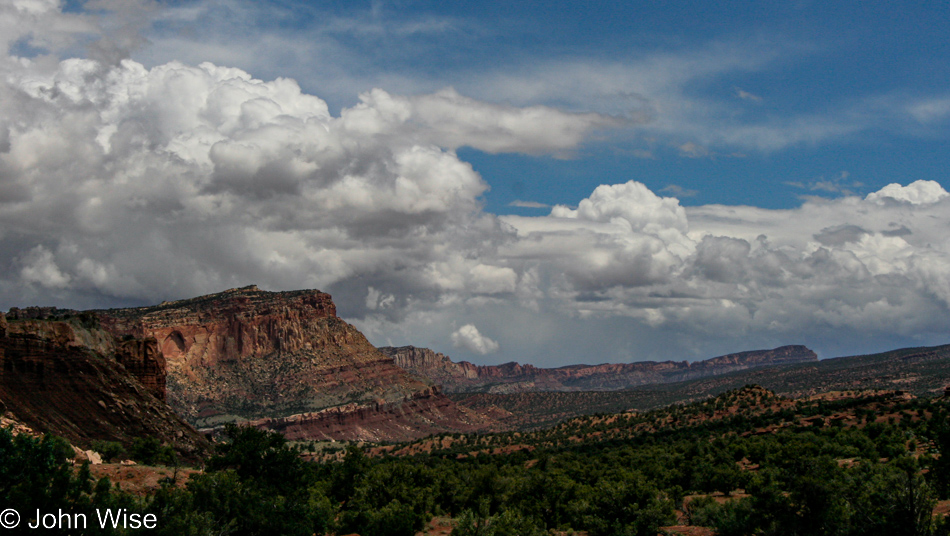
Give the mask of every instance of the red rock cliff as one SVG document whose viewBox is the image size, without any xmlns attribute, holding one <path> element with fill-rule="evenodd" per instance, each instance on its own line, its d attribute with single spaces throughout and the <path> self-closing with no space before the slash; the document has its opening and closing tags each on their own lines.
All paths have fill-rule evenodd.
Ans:
<svg viewBox="0 0 950 536">
<path fill-rule="evenodd" d="M 120 441 L 128 446 L 134 438 L 153 436 L 174 447 L 185 457 L 193 459 L 208 448 L 207 442 L 160 399 L 164 396 L 164 367 L 154 339 L 119 341 L 90 322 L 90 317 L 73 317 L 61 320 L 20 319 L 7 321 L 0 316 L 0 397 L 6 410 L 35 430 L 63 436 L 75 444 L 88 448 L 94 440 Z"/>
<path fill-rule="evenodd" d="M 115 359 L 139 381 L 145 388 L 162 401 L 166 401 L 166 362 L 158 347 L 155 337 L 147 337 L 143 339 L 129 339 L 118 342 L 114 353 Z"/>
<path fill-rule="evenodd" d="M 154 337 L 167 363 L 169 403 L 186 418 L 203 426 L 238 418 L 284 417 L 352 403 L 363 404 L 396 403 L 429 388 L 429 384 L 411 376 L 372 346 L 360 332 L 336 316 L 335 307 L 329 295 L 315 290 L 270 292 L 252 286 L 191 299 L 169 302 L 150 307 L 95 311 L 104 327 L 118 336 Z"/>
<path fill-rule="evenodd" d="M 508 363 L 495 366 L 477 366 L 465 361 L 456 363 L 443 354 L 425 348 L 407 347 L 381 347 L 381 352 L 392 357 L 396 364 L 415 374 L 429 378 L 449 392 L 483 391 L 498 392 L 603 390 L 623 389 L 646 384 L 681 381 L 763 366 L 817 361 L 817 354 L 803 346 L 786 346 L 770 350 L 749 351 L 721 356 L 698 362 L 681 361 L 620 363 L 595 365 L 574 365 L 557 368 L 541 368 L 528 364 Z"/>
</svg>

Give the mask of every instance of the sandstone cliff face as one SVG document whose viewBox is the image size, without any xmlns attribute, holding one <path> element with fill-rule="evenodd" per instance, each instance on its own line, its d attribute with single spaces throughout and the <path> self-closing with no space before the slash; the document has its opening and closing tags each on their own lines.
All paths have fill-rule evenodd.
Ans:
<svg viewBox="0 0 950 536">
<path fill-rule="evenodd" d="M 803 346 L 786 346 L 770 350 L 749 351 L 721 356 L 698 362 L 645 362 L 590 365 L 575 365 L 553 369 L 539 368 L 529 364 L 508 363 L 495 366 L 477 366 L 465 361 L 456 363 L 443 354 L 425 348 L 407 347 L 381 347 L 381 352 L 392 357 L 396 364 L 415 374 L 429 378 L 449 392 L 465 392 L 484 391 L 501 393 L 544 391 L 620 390 L 646 384 L 682 381 L 764 366 L 817 361 L 817 354 Z"/>
<path fill-rule="evenodd" d="M 167 365 L 167 401 L 182 415 L 201 426 L 211 426 L 224 421 L 239 419 L 277 418 L 351 404 L 359 406 L 400 403 L 431 386 L 408 374 L 370 344 L 360 332 L 336 316 L 335 307 L 329 295 L 318 291 L 267 292 L 252 286 L 187 300 L 167 302 L 151 307 L 95 311 L 104 327 L 118 336 L 155 337 Z"/>
<path fill-rule="evenodd" d="M 2 332 L 13 337 L 41 341 L 55 348 L 76 349 L 104 356 L 119 363 L 158 399 L 165 400 L 166 386 L 165 361 L 157 346 L 157 341 L 150 337 L 139 339 L 128 336 L 120 340 L 101 328 L 95 316 L 76 311 L 48 308 L 29 308 L 22 310 L 14 308 L 11 316 L 14 320 L 8 330 L 5 318 Z M 50 311 L 56 311 L 56 315 L 46 314 Z"/>
<path fill-rule="evenodd" d="M 128 446 L 135 437 L 153 436 L 171 445 L 185 458 L 195 458 L 208 448 L 206 440 L 163 403 L 165 378 L 164 365 L 154 339 L 120 341 L 83 319 L 73 317 L 67 320 L 2 320 L 0 332 L 0 398 L 3 402 L 3 410 L 35 430 L 59 435 L 87 449 L 94 440 L 120 441 Z"/>
<path fill-rule="evenodd" d="M 461 408 L 426 381 L 409 374 L 372 346 L 360 332 L 336 316 L 336 309 L 329 295 L 315 290 L 268 292 L 252 286 L 215 294 L 146 307 L 79 312 L 51 307 L 31 307 L 9 311 L 22 335 L 54 345 L 51 355 L 68 356 L 69 352 L 110 357 L 109 366 L 134 379 L 135 385 L 166 401 L 190 423 L 210 428 L 227 421 L 255 419 L 258 426 L 283 430 L 293 438 L 387 440 L 413 439 L 437 432 L 482 430 L 497 423 L 467 408 Z M 45 419 L 42 398 L 34 398 L 30 404 L 36 421 Z M 85 370 L 70 371 L 67 377 L 54 380 L 68 385 L 86 376 Z M 28 360 L 15 366 L 35 372 L 45 368 Z M 0 330 L 7 330 L 7 320 L 0 316 Z M 104 329 L 85 329 L 86 325 L 100 326 Z M 40 355 L 40 349 L 33 348 L 30 355 Z"/>
<path fill-rule="evenodd" d="M 166 362 L 158 347 L 157 340 L 151 336 L 144 339 L 128 339 L 118 342 L 114 351 L 115 359 L 150 392 L 159 400 L 166 401 Z"/>
</svg>

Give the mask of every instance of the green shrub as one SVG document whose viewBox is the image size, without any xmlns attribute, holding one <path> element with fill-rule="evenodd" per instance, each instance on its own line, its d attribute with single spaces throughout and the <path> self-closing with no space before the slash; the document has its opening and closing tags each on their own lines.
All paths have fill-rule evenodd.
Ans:
<svg viewBox="0 0 950 536">
<path fill-rule="evenodd" d="M 97 440 L 92 443 L 92 450 L 100 454 L 104 462 L 105 461 L 114 461 L 122 459 L 128 455 L 124 447 L 121 443 L 114 441 L 107 441 Z"/>
<path fill-rule="evenodd" d="M 162 444 L 157 438 L 151 437 L 144 438 L 135 438 L 130 448 L 130 454 L 133 460 L 144 465 L 177 465 L 177 456 L 173 448 Z"/>
</svg>

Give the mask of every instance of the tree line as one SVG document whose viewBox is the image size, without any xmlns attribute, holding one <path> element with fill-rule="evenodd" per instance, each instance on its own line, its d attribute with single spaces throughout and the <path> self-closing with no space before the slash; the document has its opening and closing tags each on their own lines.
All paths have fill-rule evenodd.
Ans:
<svg viewBox="0 0 950 536">
<path fill-rule="evenodd" d="M 861 407 L 850 408 L 862 425 L 789 426 L 771 433 L 749 434 L 754 427 L 783 422 L 796 417 L 780 411 L 631 434 L 609 440 L 568 444 L 550 441 L 543 435 L 517 437 L 519 443 L 536 443 L 530 448 L 504 454 L 460 456 L 461 452 L 448 450 L 412 456 L 370 456 L 356 445 L 348 445 L 338 461 L 309 462 L 278 433 L 230 425 L 200 474 L 193 475 L 184 487 L 170 480 L 148 497 L 133 496 L 104 478 L 95 480 L 86 466 L 75 468 L 67 460 L 72 448 L 56 437 L 35 438 L 0 429 L 0 504 L 23 512 L 45 511 L 86 512 L 99 507 L 155 515 L 159 525 L 153 529 L 89 528 L 81 534 L 232 535 L 300 535 L 357 533 L 366 536 L 413 535 L 435 515 L 454 518 L 454 536 L 535 536 L 557 531 L 587 531 L 591 536 L 656 535 L 660 527 L 677 523 L 677 509 L 692 524 L 714 528 L 719 535 L 949 535 L 948 521 L 931 517 L 937 499 L 950 499 L 950 455 L 950 427 L 946 402 L 918 400 L 894 408 L 911 418 L 876 423 Z M 168 462 L 158 445 L 144 440 L 132 450 Z M 849 403 L 813 408 L 816 416 Z"/>
</svg>

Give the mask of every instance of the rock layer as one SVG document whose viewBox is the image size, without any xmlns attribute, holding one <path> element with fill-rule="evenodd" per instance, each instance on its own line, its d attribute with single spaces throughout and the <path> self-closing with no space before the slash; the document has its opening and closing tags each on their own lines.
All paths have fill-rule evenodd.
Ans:
<svg viewBox="0 0 950 536">
<path fill-rule="evenodd" d="M 410 372 L 430 379 L 451 393 L 484 391 L 497 393 L 544 391 L 618 390 L 649 384 L 683 381 L 765 366 L 817 361 L 817 354 L 803 346 L 785 346 L 769 350 L 749 351 L 721 356 L 698 362 L 679 361 L 620 363 L 593 365 L 574 365 L 557 368 L 540 368 L 532 365 L 513 362 L 495 366 L 478 366 L 466 361 L 453 362 L 449 357 L 426 348 L 406 347 L 380 347 L 381 352 L 393 358 L 396 364 Z"/>
<path fill-rule="evenodd" d="M 135 438 L 151 436 L 173 446 L 185 458 L 195 458 L 208 449 L 206 440 L 163 403 L 165 381 L 164 364 L 154 339 L 119 341 L 90 321 L 91 317 L 73 317 L 60 320 L 25 319 L 2 320 L 0 332 L 0 398 L 3 402 L 3 410 L 36 431 L 59 435 L 87 449 L 94 440 L 120 441 L 128 447 Z"/>
<path fill-rule="evenodd" d="M 117 336 L 155 337 L 168 365 L 168 402 L 191 422 L 207 428 L 231 420 L 255 420 L 258 425 L 285 431 L 291 438 L 376 439 L 409 439 L 437 431 L 469 431 L 487 426 L 487 419 L 467 414 L 428 383 L 412 376 L 372 346 L 357 329 L 338 318 L 330 295 L 317 291 L 267 292 L 251 286 L 192 299 L 164 303 L 151 307 L 94 311 L 104 326 Z"/>
<path fill-rule="evenodd" d="M 280 432 L 289 440 L 341 440 L 378 442 L 383 441 L 404 441 L 422 438 L 434 434 L 449 432 L 472 432 L 498 427 L 498 423 L 483 413 L 458 405 L 441 393 L 436 386 L 416 393 L 398 402 L 363 405 L 350 404 L 317 412 L 295 415 L 278 419 L 265 419 L 251 422 L 255 426 Z"/>
</svg>

